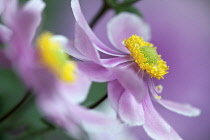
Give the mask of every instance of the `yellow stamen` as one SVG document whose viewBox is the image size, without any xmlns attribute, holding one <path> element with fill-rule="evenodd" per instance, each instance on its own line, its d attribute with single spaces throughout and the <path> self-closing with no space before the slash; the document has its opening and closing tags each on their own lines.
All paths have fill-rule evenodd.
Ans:
<svg viewBox="0 0 210 140">
<path fill-rule="evenodd" d="M 130 52 L 130 54 L 134 59 L 141 69 L 146 71 L 150 76 L 150 77 L 154 77 L 158 79 L 164 79 L 164 75 L 168 73 L 168 71 L 167 71 L 169 68 L 166 63 L 166 62 L 161 59 L 161 55 L 158 55 L 156 51 L 156 47 L 152 44 L 144 41 L 143 38 L 136 35 L 134 35 L 126 39 L 125 39 L 123 43 Z"/>
<path fill-rule="evenodd" d="M 76 64 L 72 61 L 70 61 L 67 55 L 62 49 L 61 42 L 53 40 L 52 38 L 53 36 L 54 35 L 48 32 L 46 32 L 42 34 L 37 38 L 37 44 L 38 50 L 40 57 L 40 61 L 59 78 L 67 82 L 71 82 L 75 80 L 75 76 Z"/>
<path fill-rule="evenodd" d="M 157 95 L 154 97 L 158 100 L 162 98 L 161 96 Z"/>
<path fill-rule="evenodd" d="M 163 90 L 163 86 L 161 85 L 159 85 L 155 87 L 158 92 L 161 93 Z"/>
</svg>

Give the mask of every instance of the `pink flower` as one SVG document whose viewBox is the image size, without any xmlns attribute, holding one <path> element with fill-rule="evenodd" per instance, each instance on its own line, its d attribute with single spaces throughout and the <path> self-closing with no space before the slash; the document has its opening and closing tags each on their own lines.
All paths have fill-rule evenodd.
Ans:
<svg viewBox="0 0 210 140">
<path fill-rule="evenodd" d="M 113 131 L 120 128 L 118 121 L 99 112 L 88 109 L 79 105 L 81 103 L 86 99 L 91 83 L 91 79 L 85 73 L 81 71 L 76 62 L 70 61 L 62 49 L 68 43 L 68 39 L 60 35 L 53 35 L 50 33 L 45 33 L 39 36 L 35 44 L 33 41 L 38 27 L 41 21 L 41 15 L 45 5 L 42 0 L 30 0 L 20 8 L 16 0 L 10 0 L 4 8 L 2 15 L 2 19 L 6 26 L 0 26 L 0 36 L 6 46 L 4 50 L 1 51 L 4 56 L 11 62 L 11 64 L 23 80 L 27 87 L 34 90 L 40 110 L 48 119 L 60 127 L 64 128 L 69 133 L 76 138 L 80 138 L 84 136 L 83 130 L 89 135 L 93 133 L 105 133 L 109 131 Z M 8 38 L 3 34 L 8 31 L 12 31 Z"/>
<path fill-rule="evenodd" d="M 100 78 L 103 81 L 109 81 L 108 86 L 108 96 L 112 106 L 118 114 L 119 119 L 123 122 L 132 126 L 139 125 L 143 125 L 143 127 L 147 133 L 152 139 L 159 140 L 181 140 L 180 136 L 175 131 L 159 114 L 155 109 L 151 101 L 151 97 L 157 102 L 166 108 L 177 113 L 191 117 L 200 115 L 200 110 L 189 105 L 177 103 L 163 99 L 159 95 L 162 91 L 162 86 L 155 86 L 151 78 L 149 77 L 155 77 L 160 80 L 167 73 L 167 69 L 164 65 L 164 74 L 159 76 L 146 69 L 144 70 L 137 61 L 130 51 L 124 39 L 126 39 L 134 35 L 142 36 L 147 42 L 150 38 L 150 30 L 148 25 L 141 19 L 135 15 L 128 13 L 122 13 L 114 17 L 108 22 L 107 29 L 109 39 L 113 46 L 107 46 L 97 38 L 88 25 L 81 11 L 78 0 L 72 0 L 72 9 L 76 20 L 75 31 L 75 38 L 74 43 L 66 49 L 69 54 L 85 62 L 79 66 L 87 70 L 86 73 L 96 78 Z"/>
</svg>

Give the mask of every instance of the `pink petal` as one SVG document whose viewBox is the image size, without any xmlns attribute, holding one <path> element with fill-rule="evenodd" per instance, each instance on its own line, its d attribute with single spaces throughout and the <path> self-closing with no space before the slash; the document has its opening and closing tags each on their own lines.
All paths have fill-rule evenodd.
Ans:
<svg viewBox="0 0 210 140">
<path fill-rule="evenodd" d="M 32 51 L 30 50 L 32 46 L 31 47 L 31 42 L 41 21 L 41 15 L 42 11 L 45 6 L 45 4 L 40 0 L 31 0 L 25 4 L 22 8 L 14 13 L 9 14 L 6 16 L 10 16 L 14 19 L 8 23 L 9 27 L 13 32 L 13 36 L 11 38 L 7 52 L 12 61 L 16 61 L 21 58 L 23 61 L 24 63 L 24 60 L 27 56 L 29 52 L 29 55 Z"/>
<path fill-rule="evenodd" d="M 179 114 L 190 117 L 195 117 L 200 115 L 201 111 L 200 109 L 193 107 L 192 106 L 188 104 L 184 104 L 178 103 L 172 101 L 161 99 L 159 100 L 157 100 L 157 102 L 167 109 L 168 109 Z"/>
<path fill-rule="evenodd" d="M 73 135 L 81 140 L 82 133 L 84 129 L 86 131 L 88 135 L 92 133 L 96 134 L 97 133 L 102 133 L 119 131 L 120 130 L 122 126 L 121 125 L 117 120 L 107 116 L 105 114 L 90 110 L 79 105 L 73 103 L 59 93 L 60 92 L 56 93 L 56 92 L 52 90 L 51 94 L 48 93 L 44 94 L 39 94 L 42 96 L 38 96 L 38 104 L 43 114 L 53 122 L 63 128 L 71 134 L 75 134 Z M 73 93 L 76 94 L 78 93 Z"/>
<path fill-rule="evenodd" d="M 13 15 L 7 15 L 13 17 L 9 24 L 10 25 L 9 28 L 10 28 L 17 34 L 18 40 L 24 42 L 24 44 L 30 44 L 34 36 L 39 25 L 41 21 L 41 14 L 45 6 L 45 5 L 42 0 L 30 0 L 30 1 L 26 3 L 22 9 L 17 11 L 18 12 L 13 13 Z"/>
<path fill-rule="evenodd" d="M 138 102 L 142 102 L 143 99 L 146 94 L 145 90 L 145 86 L 144 86 L 145 84 L 142 78 L 138 76 L 136 72 L 131 68 L 127 67 L 114 67 L 116 68 L 112 68 L 111 70 L 114 74 L 121 85 L 129 92 L 134 96 L 137 101 Z"/>
<path fill-rule="evenodd" d="M 16 0 L 3 0 L 4 7 L 2 15 L 2 19 L 4 22 L 5 23 L 8 25 L 11 25 L 14 20 L 15 14 L 17 12 L 18 8 L 18 1 Z"/>
<path fill-rule="evenodd" d="M 113 49 L 108 47 L 99 40 L 90 28 L 86 20 L 85 19 L 80 7 L 79 1 L 77 0 L 73 0 L 71 1 L 71 5 L 73 12 L 74 16 L 79 25 L 81 26 L 84 31 L 89 37 L 90 39 L 95 45 L 94 47 L 95 47 L 102 52 L 106 53 L 107 54 L 118 56 L 119 56 L 122 54 Z"/>
<path fill-rule="evenodd" d="M 117 112 L 118 110 L 118 108 L 120 97 L 124 91 L 125 90 L 120 83 L 116 80 L 108 82 L 108 97 L 111 105 Z"/>
<path fill-rule="evenodd" d="M 144 40 L 149 41 L 151 37 L 150 32 L 150 28 L 141 18 L 136 15 L 129 13 L 125 12 L 118 15 L 117 15 L 110 20 L 107 25 L 107 30 L 108 36 L 111 42 L 115 47 L 117 49 L 123 52 L 128 53 L 130 53 L 129 52 L 126 47 L 122 44 L 123 40 L 135 34 L 144 38 Z"/>
<path fill-rule="evenodd" d="M 106 67 L 114 67 L 118 65 L 126 62 L 133 61 L 133 60 L 134 59 L 129 56 L 124 56 L 122 57 L 117 57 L 105 59 L 101 59 L 101 64 Z"/>
<path fill-rule="evenodd" d="M 75 46 L 73 41 L 71 40 L 70 40 L 64 36 L 62 35 L 55 35 L 52 37 L 52 41 L 60 42 L 62 45 L 61 45 L 66 52 L 67 53 L 72 56 L 80 60 L 86 61 L 90 61 L 90 59 L 89 59 L 78 50 L 77 49 Z"/>
<path fill-rule="evenodd" d="M 72 106 L 71 106 L 70 110 L 69 110 L 72 115 L 73 113 L 73 116 L 76 122 L 82 126 L 86 131 L 94 133 L 109 132 L 114 132 L 119 131 L 122 127 L 122 125 L 115 119 L 114 119 L 111 117 L 106 116 L 106 114 L 97 112 L 98 111 L 90 110 L 89 110 L 80 106 L 76 105 Z"/>
<path fill-rule="evenodd" d="M 12 34 L 12 31 L 8 28 L 5 26 L 1 24 L 0 25 L 0 43 L 4 43 L 8 41 L 9 41 L 10 38 Z"/>
<path fill-rule="evenodd" d="M 118 132 L 114 133 L 115 132 L 108 133 L 104 132 L 104 133 L 95 134 L 91 134 L 90 137 L 91 140 L 137 140 L 136 136 L 135 138 L 134 135 L 129 132 L 133 130 L 129 130 L 129 128 L 125 129 L 124 129 Z"/>
<path fill-rule="evenodd" d="M 19 16 L 15 22 L 16 30 L 17 32 L 21 32 L 22 38 L 22 39 L 30 44 L 33 39 L 37 29 L 40 24 L 41 20 L 41 16 L 42 12 L 45 7 L 45 3 L 41 0 L 30 0 L 29 2 L 25 4 L 21 12 L 20 12 L 18 16 Z"/>
<path fill-rule="evenodd" d="M 90 61 L 90 59 L 88 58 L 80 52 L 79 52 L 75 46 L 73 41 L 71 40 L 70 39 L 68 43 L 66 47 L 65 45 L 64 48 L 65 52 L 74 57 L 80 60 L 85 61 Z"/>
<path fill-rule="evenodd" d="M 58 88 L 58 92 L 60 92 L 61 93 L 57 93 L 61 96 L 67 100 L 72 103 L 82 103 L 86 98 L 89 92 L 90 87 L 92 82 L 90 80 L 84 73 L 79 70 L 78 70 L 77 74 L 76 81 L 74 81 L 71 83 L 59 82 L 58 84 L 60 85 L 56 88 Z"/>
<path fill-rule="evenodd" d="M 46 118 L 47 119 L 58 126 L 64 129 L 68 133 L 75 138 L 80 139 L 81 139 L 82 135 L 82 131 L 80 127 L 78 125 L 71 117 L 68 111 L 68 107 L 69 108 L 71 104 L 70 105 L 63 103 L 64 101 L 59 96 L 38 96 L 37 101 L 37 103 L 39 107 L 41 112 Z M 44 93 L 41 95 L 45 95 Z"/>
<path fill-rule="evenodd" d="M 0 0 L 0 16 L 3 11 L 4 9 L 4 0 Z"/>
<path fill-rule="evenodd" d="M 100 63 L 99 59 L 99 55 L 98 51 L 94 48 L 94 45 L 87 34 L 84 31 L 79 24 L 76 23 L 75 26 L 75 38 L 74 45 L 78 51 L 82 53 L 84 55 L 89 59 L 97 63 Z"/>
<path fill-rule="evenodd" d="M 182 139 L 173 129 L 159 114 L 154 107 L 149 96 L 149 94 L 147 94 L 147 95 L 142 103 L 145 115 L 145 123 L 143 127 L 147 133 L 152 139 L 157 140 L 182 140 Z"/>
<path fill-rule="evenodd" d="M 79 62 L 78 64 L 78 68 L 89 77 L 92 81 L 99 82 L 105 82 L 110 81 L 116 78 L 114 76 L 107 68 L 101 66 L 101 65 L 91 62 Z"/>
<path fill-rule="evenodd" d="M 119 103 L 119 105 L 118 114 L 122 121 L 129 125 L 134 126 L 143 125 L 145 120 L 144 119 L 144 111 L 141 103 L 138 103 L 135 99 L 130 92 L 126 91 L 124 91 L 120 98 Z"/>
</svg>

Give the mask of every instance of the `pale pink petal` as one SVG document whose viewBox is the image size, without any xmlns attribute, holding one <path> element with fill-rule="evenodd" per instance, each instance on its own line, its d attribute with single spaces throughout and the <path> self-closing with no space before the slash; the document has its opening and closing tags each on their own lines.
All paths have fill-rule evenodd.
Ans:
<svg viewBox="0 0 210 140">
<path fill-rule="evenodd" d="M 92 82 L 90 80 L 84 73 L 79 70 L 78 70 L 76 74 L 77 75 L 75 81 L 69 83 L 65 82 L 59 82 L 58 90 L 59 93 L 58 94 L 67 100 L 72 103 L 79 103 L 77 104 L 84 102 L 89 92 L 90 87 Z"/>
<path fill-rule="evenodd" d="M 62 35 L 53 35 L 50 40 L 53 42 L 59 42 L 57 43 L 61 44 L 62 47 L 67 47 L 69 40 L 68 38 Z"/>
<path fill-rule="evenodd" d="M 94 44 L 93 43 L 90 39 L 89 37 L 84 31 L 79 24 L 76 23 L 75 26 L 75 38 L 74 45 L 78 51 L 82 53 L 84 55 L 89 59 L 97 63 L 100 63 L 99 56 L 99 55 L 98 51 L 94 48 Z"/>
<path fill-rule="evenodd" d="M 133 62 L 133 58 L 129 56 L 125 56 L 123 57 L 118 57 L 103 59 L 101 59 L 101 64 L 106 67 L 114 67 L 118 65 L 123 63 L 131 61 L 129 62 Z"/>
<path fill-rule="evenodd" d="M 38 104 L 43 114 L 50 120 L 54 123 L 63 128 L 69 133 L 72 135 L 73 133 L 76 138 L 77 138 L 81 139 L 83 130 L 88 134 L 93 133 L 102 133 L 119 131 L 121 128 L 121 124 L 117 120 L 110 117 L 106 116 L 106 114 L 100 113 L 86 108 L 71 102 L 70 100 L 55 90 L 51 90 L 51 93 L 40 94 L 38 97 Z M 71 92 L 71 89 L 69 89 L 69 92 Z"/>
<path fill-rule="evenodd" d="M 122 95 L 120 97 L 118 108 L 118 114 L 121 120 L 125 123 L 132 126 L 136 126 L 143 125 L 145 120 L 144 119 L 144 111 L 141 103 L 138 103 L 135 99 L 130 92 L 126 91 L 124 91 Z"/>
<path fill-rule="evenodd" d="M 71 40 L 70 39 L 67 45 L 68 46 L 64 46 L 64 50 L 65 52 L 73 57 L 83 61 L 90 61 L 90 59 L 88 58 L 80 52 L 79 52 L 75 46 L 73 41 Z"/>
<path fill-rule="evenodd" d="M 41 112 L 47 120 L 51 121 L 54 124 L 59 127 L 63 129 L 68 133 L 75 138 L 80 139 L 82 139 L 81 138 L 83 134 L 81 133 L 83 133 L 81 129 L 75 121 L 71 118 L 71 114 L 69 114 L 68 109 L 71 105 L 67 104 L 66 105 L 60 96 L 59 98 L 59 94 L 56 96 L 37 96 L 37 103 Z M 44 93 L 40 95 L 46 95 L 46 93 Z M 49 94 L 52 95 L 56 95 L 53 93 Z"/>
<path fill-rule="evenodd" d="M 170 133 L 171 137 L 170 135 L 170 140 L 183 140 L 176 131 L 172 128 Z"/>
<path fill-rule="evenodd" d="M 190 117 L 195 117 L 200 115 L 201 111 L 201 110 L 192 106 L 188 104 L 183 104 L 167 100 L 161 99 L 159 100 L 157 100 L 157 102 L 167 109 L 168 109 L 179 114 Z"/>
<path fill-rule="evenodd" d="M 55 90 L 51 88 L 54 87 L 55 87 L 57 81 L 55 79 L 56 77 L 49 71 L 45 68 L 41 66 L 39 60 L 35 56 L 34 57 L 35 53 L 33 48 L 29 49 L 28 48 L 27 52 L 21 53 L 21 55 L 19 55 L 17 59 L 12 59 L 12 64 L 16 70 L 20 75 L 20 76 L 28 87 L 31 88 L 39 92 L 36 92 L 37 94 L 42 91 L 43 92 L 44 90 L 47 94 L 49 92 L 47 91 Z"/>
<path fill-rule="evenodd" d="M 106 53 L 107 54 L 118 56 L 119 56 L 122 54 L 112 48 L 110 48 L 108 47 L 99 40 L 90 28 L 86 20 L 85 19 L 80 7 L 79 1 L 77 0 L 72 0 L 71 3 L 71 5 L 73 12 L 75 18 L 78 23 L 86 33 L 89 36 L 90 40 L 95 44 L 94 48 L 95 47 L 102 52 Z"/>
<path fill-rule="evenodd" d="M 152 139 L 157 140 L 182 140 L 182 139 L 173 129 L 159 114 L 154 107 L 149 96 L 149 94 L 147 94 L 147 95 L 142 103 L 145 115 L 145 123 L 143 127 L 147 133 Z"/>
<path fill-rule="evenodd" d="M 87 75 L 92 81 L 99 82 L 105 82 L 110 81 L 115 79 L 114 75 L 106 68 L 98 64 L 91 62 L 79 62 L 78 65 L 78 67 L 80 70 L 81 71 Z"/>
<path fill-rule="evenodd" d="M 5 23 L 8 25 L 11 25 L 14 21 L 16 11 L 17 13 L 18 7 L 18 0 L 2 0 L 4 1 L 2 6 L 5 6 L 2 8 L 4 8 L 2 12 L 3 12 L 2 15 L 2 19 L 4 22 Z"/>
<path fill-rule="evenodd" d="M 31 0 L 25 4 L 21 9 L 12 14 L 8 14 L 8 16 L 12 16 L 13 20 L 10 21 L 10 23 L 8 23 L 8 27 L 13 31 L 13 35 L 9 43 L 8 51 L 7 51 L 9 56 L 12 59 L 20 59 L 17 57 L 22 57 L 23 61 L 24 60 L 26 56 L 24 55 L 29 55 L 26 53 L 31 53 L 31 43 L 32 40 L 41 21 L 41 15 L 43 8 L 44 10 L 45 4 L 40 0 Z M 21 56 L 22 54 L 23 56 L 23 57 Z"/>
<path fill-rule="evenodd" d="M 122 13 L 117 15 L 110 20 L 107 25 L 107 30 L 108 36 L 111 42 L 115 47 L 117 49 L 123 52 L 128 53 L 130 53 L 129 52 L 126 47 L 122 44 L 123 40 L 135 34 L 144 38 L 144 40 L 149 41 L 151 37 L 150 32 L 150 27 L 138 16 L 137 15 L 125 12 Z"/>
<path fill-rule="evenodd" d="M 117 112 L 118 110 L 118 108 L 120 97 L 124 91 L 125 90 L 120 83 L 116 80 L 108 82 L 108 97 L 111 105 Z"/>
<path fill-rule="evenodd" d="M 64 36 L 62 35 L 54 35 L 51 40 L 53 41 L 60 42 L 62 47 L 63 47 L 64 51 L 70 55 L 80 60 L 90 61 L 90 59 L 89 59 L 80 52 L 79 51 L 75 46 L 73 41 L 71 40 L 70 40 Z"/>
<path fill-rule="evenodd" d="M 16 36 L 18 36 L 18 40 L 22 42 L 26 42 L 24 43 L 27 44 L 31 43 L 32 40 L 41 21 L 41 14 L 45 6 L 45 5 L 42 0 L 31 0 L 24 5 L 22 9 L 17 9 L 17 4 L 16 0 L 9 0 L 8 4 L 7 2 L 7 7 L 3 15 L 6 23 L 9 27 L 16 35 L 17 33 L 20 34 Z"/>
<path fill-rule="evenodd" d="M 112 132 L 121 131 L 119 130 L 123 127 L 122 126 L 116 119 L 114 119 L 111 117 L 106 116 L 106 114 L 97 112 L 98 111 L 93 110 L 89 110 L 80 106 L 76 105 L 72 106 L 71 107 L 69 110 L 72 115 L 77 123 L 81 125 L 86 131 L 94 133 L 108 132 Z"/>
<path fill-rule="evenodd" d="M 1 24 L 0 25 L 0 43 L 4 43 L 8 41 L 9 41 L 10 38 L 12 34 L 12 31 L 8 28 L 5 26 Z"/>
<path fill-rule="evenodd" d="M 133 130 L 130 130 L 130 129 L 126 127 L 126 128 L 116 133 L 112 132 L 108 133 L 107 132 L 96 134 L 95 133 L 90 135 L 90 139 L 93 140 L 140 140 L 135 137 L 134 136 L 132 133 L 129 132 Z"/>
<path fill-rule="evenodd" d="M 0 1 L 0 16 L 3 11 L 4 7 L 3 8 L 4 3 L 3 2 L 5 1 L 1 0 Z"/>
<path fill-rule="evenodd" d="M 23 41 L 28 42 L 29 45 L 33 39 L 37 29 L 40 24 L 41 20 L 41 14 L 45 6 L 45 3 L 41 0 L 31 0 L 25 4 L 23 8 L 17 16 L 18 16 L 14 22 L 14 27 L 16 32 L 20 32 L 21 36 L 20 40 L 21 39 Z"/>
<path fill-rule="evenodd" d="M 115 67 L 110 69 L 114 74 L 121 85 L 129 92 L 134 96 L 137 101 L 138 102 L 142 102 L 143 99 L 146 94 L 145 90 L 146 88 L 145 89 L 145 84 L 142 78 L 138 76 L 136 72 L 131 68 L 133 67 L 129 68 L 131 67 Z"/>
</svg>

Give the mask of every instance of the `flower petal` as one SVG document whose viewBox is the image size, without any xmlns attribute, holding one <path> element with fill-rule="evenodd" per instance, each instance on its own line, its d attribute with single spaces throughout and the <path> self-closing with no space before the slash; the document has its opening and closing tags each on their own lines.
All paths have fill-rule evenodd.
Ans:
<svg viewBox="0 0 210 140">
<path fill-rule="evenodd" d="M 123 57 L 118 57 L 105 59 L 101 59 L 101 64 L 106 67 L 114 67 L 118 65 L 126 62 L 133 61 L 133 60 L 134 59 L 129 56 L 125 56 Z"/>
<path fill-rule="evenodd" d="M 14 19 L 12 20 L 9 28 L 10 28 L 15 32 L 20 34 L 18 37 L 20 41 L 24 42 L 26 44 L 30 44 L 34 36 L 39 25 L 41 21 L 41 14 L 45 6 L 45 5 L 42 0 L 30 0 L 30 1 L 26 3 L 22 9 L 15 13 L 14 14 L 16 15 L 11 15 Z"/>
<path fill-rule="evenodd" d="M 0 44 L 3 43 L 7 42 L 7 40 L 8 42 L 12 34 L 12 31 L 8 28 L 5 26 L 1 24 L 0 25 Z"/>
<path fill-rule="evenodd" d="M 4 0 L 0 0 L 0 16 L 3 11 L 4 9 Z"/>
<path fill-rule="evenodd" d="M 90 80 L 84 73 L 79 70 L 78 70 L 77 74 L 76 81 L 71 82 L 73 83 L 68 83 L 60 82 L 58 83 L 59 85 L 60 86 L 56 88 L 58 88 L 60 93 L 58 94 L 62 94 L 59 96 L 62 96 L 67 100 L 72 103 L 78 103 L 78 104 L 83 102 L 86 98 L 89 92 L 90 87 L 92 82 Z"/>
<path fill-rule="evenodd" d="M 122 121 L 132 126 L 136 126 L 143 125 L 145 120 L 144 119 L 144 111 L 141 103 L 138 103 L 135 99 L 130 92 L 126 91 L 124 91 L 120 98 L 119 103 L 119 105 L 118 114 Z"/>
<path fill-rule="evenodd" d="M 108 82 L 108 97 L 111 105 L 117 112 L 118 108 L 120 97 L 124 91 L 125 90 L 120 83 L 116 80 Z"/>
<path fill-rule="evenodd" d="M 8 25 L 9 23 L 9 25 L 14 21 L 15 13 L 17 12 L 18 8 L 18 1 L 16 0 L 3 0 L 3 4 L 5 5 L 2 5 L 3 7 L 2 19 L 4 22 L 5 23 Z"/>
<path fill-rule="evenodd" d="M 159 100 L 157 100 L 157 102 L 167 109 L 168 109 L 179 114 L 190 117 L 195 117 L 200 115 L 201 111 L 200 109 L 193 107 L 192 106 L 188 104 L 184 104 L 178 103 L 172 101 L 161 99 Z"/>
<path fill-rule="evenodd" d="M 91 140 L 137 140 L 136 136 L 135 138 L 134 135 L 129 131 L 133 131 L 131 130 L 130 129 L 126 127 L 127 128 L 125 128 L 122 130 L 116 133 L 110 132 L 112 133 L 108 133 L 104 132 L 106 133 L 95 134 L 91 134 L 90 137 Z"/>
<path fill-rule="evenodd" d="M 77 138 L 81 139 L 83 130 L 88 133 L 86 134 L 93 133 L 104 133 L 108 132 L 117 131 L 121 128 L 121 124 L 117 120 L 112 118 L 113 117 L 107 117 L 105 114 L 94 111 L 81 106 L 76 104 L 72 102 L 67 98 L 58 92 L 54 90 L 51 90 L 51 93 L 43 93 L 38 95 L 38 104 L 43 114 L 50 120 L 58 125 L 63 128 L 72 135 L 73 133 L 76 138 Z M 72 94 L 77 94 L 77 92 L 72 92 Z M 71 90 L 69 87 L 69 92 L 71 92 Z M 109 126 L 109 129 L 105 129 L 108 128 Z"/>
<path fill-rule="evenodd" d="M 114 74 L 121 85 L 134 96 L 137 101 L 137 102 L 141 102 L 144 98 L 145 94 L 146 96 L 145 88 L 144 84 L 145 84 L 142 78 L 139 76 L 137 74 L 132 68 L 128 67 L 115 67 L 110 69 Z"/>
<path fill-rule="evenodd" d="M 144 38 L 144 40 L 149 41 L 151 37 L 150 32 L 150 27 L 138 16 L 137 15 L 125 12 L 121 13 L 122 14 L 117 15 L 110 20 L 107 25 L 107 31 L 109 39 L 111 42 L 115 47 L 117 49 L 123 52 L 128 53 L 130 53 L 129 52 L 126 47 L 122 43 L 124 39 L 126 39 L 131 36 L 135 34 Z"/>
<path fill-rule="evenodd" d="M 75 46 L 73 41 L 71 40 L 70 40 L 64 36 L 62 35 L 54 35 L 52 38 L 52 40 L 57 42 L 57 41 L 61 43 L 61 45 L 63 48 L 65 52 L 74 57 L 80 60 L 90 61 L 91 60 L 86 57 L 80 52 L 79 51 Z"/>
<path fill-rule="evenodd" d="M 101 113 L 98 112 L 93 110 L 89 110 L 80 106 L 76 105 L 72 106 L 71 105 L 70 114 L 74 114 L 74 118 L 77 123 L 78 121 L 78 124 L 82 125 L 85 130 L 89 132 L 95 133 L 106 132 L 114 132 L 119 131 L 122 127 L 122 125 L 117 120 L 107 116 L 105 114 Z M 110 129 L 107 129 L 108 128 Z"/>
<path fill-rule="evenodd" d="M 33 54 L 29 54 L 32 53 L 33 52 L 31 42 L 41 21 L 41 15 L 42 11 L 45 6 L 45 4 L 40 0 L 31 0 L 25 4 L 22 8 L 14 13 L 7 14 L 7 11 L 5 12 L 6 16 L 11 16 L 13 18 L 10 22 L 9 20 L 8 26 L 13 32 L 13 36 L 12 36 L 10 41 L 9 42 L 9 47 L 7 47 L 7 51 L 8 55 L 12 61 L 16 62 L 19 59 L 22 59 L 22 62 L 26 61 L 30 61 L 28 60 L 23 60 L 29 55 L 29 56 Z"/>
<path fill-rule="evenodd" d="M 92 81 L 99 82 L 105 82 L 110 81 L 114 79 L 115 79 L 115 78 L 111 72 L 112 71 L 110 71 L 106 68 L 101 66 L 101 65 L 91 62 L 79 62 L 78 64 L 78 68 L 89 77 Z"/>
<path fill-rule="evenodd" d="M 98 51 L 94 48 L 94 44 L 92 42 L 89 37 L 79 24 L 76 23 L 75 26 L 75 39 L 74 44 L 77 50 L 87 57 L 88 58 L 94 62 L 99 63 L 100 63 L 99 59 L 99 55 Z"/>
<path fill-rule="evenodd" d="M 70 116 L 68 110 L 68 104 L 63 103 L 64 101 L 59 96 L 37 96 L 37 103 L 41 112 L 46 118 L 47 119 L 52 122 L 52 123 L 57 125 L 62 128 L 66 131 L 72 136 L 75 138 L 80 139 L 81 139 L 82 135 L 82 131 L 80 127 L 78 125 Z M 40 95 L 47 95 L 44 93 Z M 54 95 L 56 94 L 52 94 L 50 95 Z"/>
<path fill-rule="evenodd" d="M 142 103 L 145 115 L 145 123 L 143 127 L 144 129 L 151 138 L 155 140 L 182 140 L 182 139 L 173 129 L 159 114 L 155 109 L 153 105 L 149 96 L 149 94 L 147 94 L 147 95 Z"/>
<path fill-rule="evenodd" d="M 80 52 L 79 52 L 75 46 L 73 41 L 71 40 L 70 39 L 67 45 L 68 46 L 62 46 L 65 48 L 63 48 L 66 53 L 80 60 L 85 61 L 90 61 L 90 59 L 88 58 Z"/>
<path fill-rule="evenodd" d="M 71 1 L 71 5 L 73 12 L 74 16 L 79 25 L 81 26 L 84 31 L 89 37 L 92 42 L 94 42 L 95 46 L 93 47 L 95 47 L 102 52 L 106 53 L 107 54 L 118 56 L 119 56 L 122 54 L 118 52 L 112 48 L 110 48 L 108 47 L 99 40 L 90 28 L 86 20 L 85 19 L 80 7 L 79 1 L 77 0 L 73 0 Z"/>
</svg>

